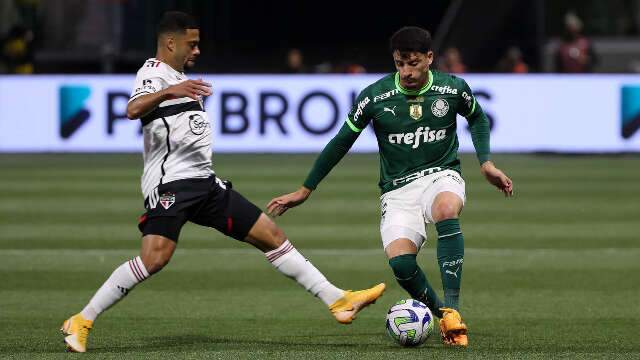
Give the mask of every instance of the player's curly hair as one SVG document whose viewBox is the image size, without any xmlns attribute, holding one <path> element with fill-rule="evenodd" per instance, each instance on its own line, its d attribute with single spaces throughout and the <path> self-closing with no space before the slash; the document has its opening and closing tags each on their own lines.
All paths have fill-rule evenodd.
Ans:
<svg viewBox="0 0 640 360">
<path fill-rule="evenodd" d="M 167 33 L 184 33 L 188 29 L 199 29 L 199 26 L 196 20 L 190 15 L 186 13 L 178 11 L 169 11 L 164 13 L 159 23 L 158 22 L 157 32 L 158 36 Z"/>
<path fill-rule="evenodd" d="M 426 53 L 432 50 L 432 41 L 431 34 L 426 30 L 422 28 L 414 26 L 408 26 L 400 29 L 393 34 L 390 39 L 390 44 L 389 44 L 391 53 L 394 53 L 396 50 L 402 53 L 407 52 L 415 52 Z"/>
</svg>

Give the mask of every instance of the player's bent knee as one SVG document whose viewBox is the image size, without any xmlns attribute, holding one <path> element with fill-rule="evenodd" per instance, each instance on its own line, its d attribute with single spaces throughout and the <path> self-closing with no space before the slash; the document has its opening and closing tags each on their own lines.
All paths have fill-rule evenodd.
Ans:
<svg viewBox="0 0 640 360">
<path fill-rule="evenodd" d="M 286 240 L 286 236 L 283 230 L 276 225 L 275 224 L 275 228 L 272 231 L 271 235 L 274 243 L 278 246 L 282 245 L 285 241 Z"/>
<path fill-rule="evenodd" d="M 277 226 L 269 217 L 264 214 L 262 214 L 250 231 L 245 241 L 255 246 L 264 251 L 269 251 L 277 248 L 285 242 L 286 238 L 284 231 Z"/>
<path fill-rule="evenodd" d="M 284 243 L 286 239 L 286 236 L 283 230 L 279 227 L 271 220 L 266 230 L 266 242 L 271 245 L 274 249 L 278 247 Z"/>
<path fill-rule="evenodd" d="M 143 263 L 149 274 L 153 274 L 158 272 L 168 264 L 171 258 L 171 257 L 164 254 L 158 253 L 154 253 L 150 254 L 144 255 L 141 258 Z"/>
<path fill-rule="evenodd" d="M 385 253 L 388 259 L 394 258 L 394 257 L 406 254 L 417 254 L 419 248 L 422 244 L 423 240 L 421 235 L 410 229 L 403 227 L 392 227 L 382 233 L 383 240 L 383 244 L 385 248 Z M 398 237 L 394 240 L 389 242 L 385 241 L 385 238 L 393 238 Z M 404 238 L 404 236 L 408 236 L 410 238 Z"/>
<path fill-rule="evenodd" d="M 459 214 L 461 211 L 464 203 L 462 199 L 459 194 L 452 192 L 446 191 L 438 194 L 436 198 L 431 207 L 432 216 L 434 221 L 437 222 L 449 219 L 453 219 L 458 218 Z"/>
<path fill-rule="evenodd" d="M 148 251 L 142 254 L 141 257 L 143 263 L 150 274 L 153 274 L 163 269 L 169 262 L 172 256 L 173 252 L 166 249 L 153 249 L 150 251 Z"/>
<path fill-rule="evenodd" d="M 165 237 L 157 235 L 147 235 L 143 238 L 143 242 L 140 256 L 145 267 L 150 274 L 158 272 L 168 264 L 171 258 L 176 246 L 175 242 Z"/>
<path fill-rule="evenodd" d="M 455 204 L 443 202 L 436 205 L 433 212 L 433 216 L 435 221 L 437 222 L 449 219 L 453 219 L 457 218 L 460 210 L 459 206 Z"/>
</svg>

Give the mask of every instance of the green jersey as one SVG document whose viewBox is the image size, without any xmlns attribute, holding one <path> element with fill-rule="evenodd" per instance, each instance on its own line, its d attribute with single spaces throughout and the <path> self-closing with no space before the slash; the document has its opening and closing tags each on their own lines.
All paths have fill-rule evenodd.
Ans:
<svg viewBox="0 0 640 360">
<path fill-rule="evenodd" d="M 371 122 L 377 139 L 380 157 L 380 180 L 379 185 L 383 193 L 399 188 L 425 175 L 450 168 L 460 173 L 460 162 L 458 156 L 457 113 L 469 119 L 474 145 L 481 163 L 489 159 L 489 141 L 488 121 L 474 97 L 469 87 L 464 80 L 455 76 L 435 71 L 429 71 L 429 80 L 421 90 L 411 91 L 401 87 L 398 73 L 389 74 L 366 88 L 360 93 L 347 118 L 345 124 L 338 135 L 328 144 L 323 153 L 330 151 L 336 153 L 340 158 L 345 154 L 344 147 L 350 148 L 361 131 Z M 304 184 L 312 190 L 335 164 L 335 155 L 322 153 Z"/>
</svg>

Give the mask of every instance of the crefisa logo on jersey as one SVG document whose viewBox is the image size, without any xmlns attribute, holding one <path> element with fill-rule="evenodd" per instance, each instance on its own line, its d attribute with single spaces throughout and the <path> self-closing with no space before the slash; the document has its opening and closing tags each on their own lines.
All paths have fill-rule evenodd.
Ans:
<svg viewBox="0 0 640 360">
<path fill-rule="evenodd" d="M 446 115 L 449 109 L 449 105 L 447 101 L 444 99 L 438 98 L 432 103 L 431 110 L 434 116 L 438 117 L 442 117 Z"/>
<path fill-rule="evenodd" d="M 91 94 L 90 87 L 83 85 L 62 85 L 59 89 L 59 134 L 64 139 L 70 138 L 81 126 L 87 122 L 91 114 L 85 107 L 85 103 Z"/>
<path fill-rule="evenodd" d="M 167 192 L 162 194 L 162 195 L 159 199 L 159 203 L 161 204 L 164 209 L 169 209 L 175 202 L 175 194 L 170 192 Z"/>
</svg>

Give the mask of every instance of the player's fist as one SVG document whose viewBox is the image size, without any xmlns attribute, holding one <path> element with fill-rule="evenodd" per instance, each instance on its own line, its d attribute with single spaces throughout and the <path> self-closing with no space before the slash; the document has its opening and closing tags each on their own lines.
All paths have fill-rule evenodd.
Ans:
<svg viewBox="0 0 640 360">
<path fill-rule="evenodd" d="M 188 97 L 198 101 L 201 96 L 210 96 L 212 93 L 211 84 L 203 81 L 201 78 L 197 80 L 187 80 L 175 85 L 170 86 L 167 90 L 173 97 L 177 98 Z"/>
<path fill-rule="evenodd" d="M 288 210 L 288 209 L 299 205 L 306 201 L 310 194 L 311 194 L 311 190 L 303 186 L 295 192 L 280 196 L 273 199 L 268 203 L 267 208 L 268 214 L 272 216 L 277 216 L 281 215 Z"/>
<path fill-rule="evenodd" d="M 485 161 L 481 167 L 481 171 L 487 181 L 496 187 L 508 197 L 513 195 L 513 183 L 511 179 L 507 176 L 490 161 Z"/>
</svg>

